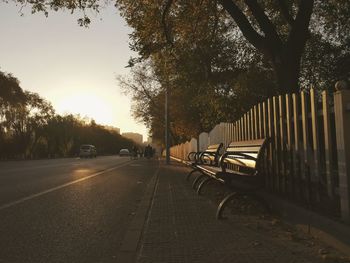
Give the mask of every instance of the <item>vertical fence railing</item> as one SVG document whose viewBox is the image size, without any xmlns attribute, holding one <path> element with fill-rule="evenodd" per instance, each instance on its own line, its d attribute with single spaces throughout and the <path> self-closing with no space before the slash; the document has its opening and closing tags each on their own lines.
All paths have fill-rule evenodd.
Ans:
<svg viewBox="0 0 350 263">
<path fill-rule="evenodd" d="M 198 140 L 199 138 L 199 151 L 204 151 L 208 146 L 209 134 L 204 132 L 200 134 Z"/>
<path fill-rule="evenodd" d="M 346 221 L 350 222 L 350 90 L 344 90 L 336 92 L 333 100 L 326 90 L 319 94 L 313 88 L 296 93 L 273 97 L 254 106 L 239 119 L 232 123 L 221 123 L 217 125 L 208 133 L 201 133 L 198 138 L 199 151 L 203 151 L 210 144 L 223 143 L 225 147 L 231 142 L 235 141 L 250 140 L 269 137 L 270 141 L 264 162 L 266 189 L 273 192 L 303 204 L 312 209 L 322 210 L 327 213 L 335 214 L 342 217 Z M 171 147 L 171 155 L 177 158 L 186 159 L 189 152 L 195 150 L 193 141 Z"/>
<path fill-rule="evenodd" d="M 343 90 L 335 93 L 334 98 L 334 108 L 336 123 L 336 143 L 337 147 L 338 167 L 339 174 L 338 181 L 339 187 L 340 209 L 343 220 L 350 221 L 350 157 L 350 94 L 350 90 Z"/>
</svg>

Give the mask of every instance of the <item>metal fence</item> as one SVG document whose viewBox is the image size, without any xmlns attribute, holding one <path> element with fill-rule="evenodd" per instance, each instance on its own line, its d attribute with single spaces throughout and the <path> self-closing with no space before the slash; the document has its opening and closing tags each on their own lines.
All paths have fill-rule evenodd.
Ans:
<svg viewBox="0 0 350 263">
<path fill-rule="evenodd" d="M 345 221 L 350 222 L 350 102 L 350 90 L 337 91 L 331 98 L 326 90 L 319 94 L 313 89 L 295 94 L 280 96 L 276 96 L 254 106 L 239 119 L 233 123 L 221 123 L 217 125 L 208 133 L 201 133 L 199 137 L 183 144 L 171 147 L 171 156 L 185 160 L 189 152 L 198 150 L 203 152 L 209 144 L 223 143 L 226 147 L 231 141 L 241 141 L 269 137 L 270 142 L 265 159 L 264 171 L 266 189 L 281 196 L 295 201 L 311 209 L 320 211 L 331 215 L 340 217 Z"/>
</svg>

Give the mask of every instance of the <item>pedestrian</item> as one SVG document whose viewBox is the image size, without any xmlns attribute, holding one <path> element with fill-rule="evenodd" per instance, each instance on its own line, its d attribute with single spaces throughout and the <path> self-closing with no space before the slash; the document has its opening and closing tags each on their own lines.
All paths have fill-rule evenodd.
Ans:
<svg viewBox="0 0 350 263">
<path fill-rule="evenodd" d="M 138 151 L 136 146 L 134 145 L 132 148 L 132 159 L 137 159 Z"/>
<path fill-rule="evenodd" d="M 152 147 L 148 144 L 145 148 L 145 152 L 144 153 L 146 158 L 148 159 L 152 157 L 151 154 L 152 156 Z"/>
</svg>

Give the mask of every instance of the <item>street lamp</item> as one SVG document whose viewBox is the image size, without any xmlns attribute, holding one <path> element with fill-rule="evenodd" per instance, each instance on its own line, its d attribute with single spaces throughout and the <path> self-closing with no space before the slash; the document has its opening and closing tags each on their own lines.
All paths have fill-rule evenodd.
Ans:
<svg viewBox="0 0 350 263">
<path fill-rule="evenodd" d="M 168 92 L 169 80 L 167 77 L 167 81 L 165 91 L 165 138 L 166 156 L 166 164 L 169 165 L 170 163 L 170 153 L 169 136 L 169 120 L 168 103 Z"/>
</svg>

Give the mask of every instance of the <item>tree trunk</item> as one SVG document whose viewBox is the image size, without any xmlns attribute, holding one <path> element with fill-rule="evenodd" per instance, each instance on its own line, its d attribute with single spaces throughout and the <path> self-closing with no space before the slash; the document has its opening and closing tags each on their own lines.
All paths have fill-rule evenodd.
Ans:
<svg viewBox="0 0 350 263">
<path fill-rule="evenodd" d="M 272 64 L 275 73 L 280 95 L 290 93 L 294 93 L 300 91 L 298 80 L 299 80 L 300 70 L 301 54 L 296 54 L 291 53 L 287 54 L 275 54 L 270 60 Z"/>
<path fill-rule="evenodd" d="M 298 4 L 298 11 L 294 18 L 283 4 L 279 4 L 280 14 L 288 21 L 287 23 L 291 29 L 286 40 L 281 39 L 275 26 L 268 16 L 263 7 L 257 0 L 246 0 L 244 1 L 250 13 L 255 19 L 259 27 L 261 32 L 257 31 L 252 25 L 246 13 L 242 11 L 241 7 L 237 5 L 236 1 L 230 0 L 220 0 L 222 5 L 235 21 L 245 38 L 271 62 L 277 78 L 277 82 L 280 90 L 280 94 L 290 93 L 299 91 L 298 82 L 299 78 L 301 58 L 303 53 L 306 42 L 309 36 L 309 31 L 308 29 L 313 8 L 314 0 L 300 0 Z"/>
</svg>

